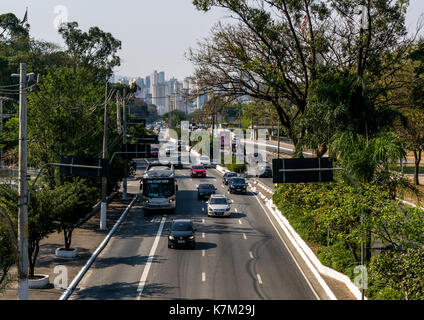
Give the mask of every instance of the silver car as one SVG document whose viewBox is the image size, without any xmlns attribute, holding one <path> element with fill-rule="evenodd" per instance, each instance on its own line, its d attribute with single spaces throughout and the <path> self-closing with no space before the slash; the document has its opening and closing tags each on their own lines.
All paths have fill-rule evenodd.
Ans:
<svg viewBox="0 0 424 320">
<path fill-rule="evenodd" d="M 231 212 L 231 208 L 230 204 L 233 202 L 224 195 L 211 195 L 210 199 L 207 202 L 207 210 L 208 216 L 230 216 Z"/>
</svg>

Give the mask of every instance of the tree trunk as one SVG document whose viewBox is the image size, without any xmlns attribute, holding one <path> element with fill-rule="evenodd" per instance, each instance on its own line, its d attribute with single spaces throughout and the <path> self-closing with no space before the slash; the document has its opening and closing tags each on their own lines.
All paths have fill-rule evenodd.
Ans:
<svg viewBox="0 0 424 320">
<path fill-rule="evenodd" d="M 71 248 L 72 236 L 73 229 L 69 229 L 65 228 L 64 231 L 65 250 L 69 250 Z"/>
<path fill-rule="evenodd" d="M 37 258 L 39 251 L 39 240 L 34 240 L 36 241 L 29 241 L 28 245 L 29 267 L 29 276 L 30 278 L 34 278 L 35 272 L 35 266 Z"/>
<path fill-rule="evenodd" d="M 415 185 L 419 185 L 419 167 L 421 159 L 421 156 L 422 150 L 414 150 L 415 169 L 414 174 L 414 181 Z"/>
</svg>

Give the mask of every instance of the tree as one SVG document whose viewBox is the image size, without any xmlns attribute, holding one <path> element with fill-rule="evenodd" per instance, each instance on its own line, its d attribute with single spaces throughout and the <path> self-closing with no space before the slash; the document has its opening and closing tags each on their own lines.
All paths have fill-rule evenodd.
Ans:
<svg viewBox="0 0 424 320">
<path fill-rule="evenodd" d="M 93 188 L 87 186 L 84 180 L 75 179 L 71 182 L 66 182 L 60 185 L 57 185 L 52 191 L 56 197 L 54 201 L 54 220 L 56 223 L 56 231 L 63 232 L 64 238 L 64 246 L 65 250 L 71 250 L 72 234 L 77 225 L 77 223 L 91 211 L 94 203 L 96 190 Z"/>
<path fill-rule="evenodd" d="M 63 38 L 68 48 L 67 51 L 72 58 L 76 67 L 92 68 L 98 71 L 99 79 L 105 79 L 111 77 L 113 68 L 120 65 L 120 58 L 116 54 L 119 49 L 121 49 L 121 41 L 117 40 L 109 33 L 103 31 L 97 27 L 91 27 L 88 32 L 84 32 L 78 28 L 78 22 L 68 22 L 70 23 L 60 25 L 59 32 Z"/>
<path fill-rule="evenodd" d="M 386 286 L 402 293 L 405 300 L 424 300 L 424 272 L 422 266 L 424 262 L 424 249 L 421 247 L 416 247 L 414 248 L 409 248 L 402 252 L 390 252 L 384 253 L 373 259 L 370 265 L 370 269 L 371 281 L 380 283 L 380 286 Z"/>
<path fill-rule="evenodd" d="M 207 11 L 214 7 L 226 8 L 237 21 L 236 25 L 217 25 L 213 31 L 212 36 L 200 43 L 197 51 L 190 50 L 188 56 L 195 66 L 194 76 L 200 92 L 214 92 L 225 95 L 234 96 L 246 95 L 267 101 L 274 106 L 282 123 L 296 147 L 306 129 L 296 130 L 294 122 L 304 114 L 308 106 L 308 99 L 312 84 L 317 80 L 322 66 L 327 66 L 347 71 L 352 69 L 359 80 L 355 84 L 349 111 L 360 134 L 366 134 L 373 117 L 367 117 L 367 110 L 375 103 L 382 90 L 378 85 L 382 74 L 393 67 L 393 63 L 405 55 L 404 44 L 410 41 L 407 37 L 404 23 L 407 4 L 402 0 L 368 1 L 356 0 L 352 1 L 336 0 L 326 2 L 317 0 L 296 1 L 292 0 L 235 1 L 229 0 L 194 0 L 193 4 L 200 10 Z M 364 91 L 366 85 L 373 94 L 365 98 Z"/>
<path fill-rule="evenodd" d="M 406 122 L 398 123 L 397 127 L 401 138 L 404 142 L 407 149 L 413 152 L 415 165 L 414 180 L 415 185 L 419 185 L 419 167 L 421 160 L 421 155 L 424 148 L 424 43 L 422 40 L 411 46 L 409 55 L 403 62 L 396 73 L 393 74 L 392 81 L 397 85 L 391 90 L 389 98 L 394 107 L 398 109 L 406 118 Z"/>
</svg>

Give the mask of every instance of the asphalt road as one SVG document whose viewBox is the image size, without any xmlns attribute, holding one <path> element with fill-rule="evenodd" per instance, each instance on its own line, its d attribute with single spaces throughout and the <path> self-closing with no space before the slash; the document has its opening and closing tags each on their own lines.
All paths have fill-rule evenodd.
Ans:
<svg viewBox="0 0 424 320">
<path fill-rule="evenodd" d="M 228 194 L 227 188 L 222 185 L 222 175 L 214 169 L 207 169 L 208 178 L 190 178 L 188 166 L 184 169 L 176 171 L 179 188 L 177 195 L 177 206 L 175 214 L 163 213 L 152 215 L 146 215 L 138 203 L 131 210 L 122 224 L 117 230 L 111 241 L 96 260 L 73 293 L 70 299 L 94 299 L 98 300 L 113 299 L 219 299 L 225 300 L 262 299 L 283 300 L 287 299 L 300 300 L 318 299 L 318 290 L 313 289 L 311 285 L 312 279 L 308 280 L 266 215 L 263 207 L 253 193 L 242 195 Z M 196 186 L 203 182 L 211 182 L 218 188 L 217 193 L 225 194 L 234 201 L 229 218 L 217 218 L 207 217 L 205 201 L 197 200 Z M 168 248 L 166 231 L 172 218 L 192 218 L 197 229 L 195 250 Z"/>
</svg>

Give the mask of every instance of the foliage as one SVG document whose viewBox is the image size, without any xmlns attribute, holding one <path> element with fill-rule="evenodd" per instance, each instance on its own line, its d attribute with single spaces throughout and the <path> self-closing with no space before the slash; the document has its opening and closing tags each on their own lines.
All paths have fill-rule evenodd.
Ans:
<svg viewBox="0 0 424 320">
<path fill-rule="evenodd" d="M 378 289 L 387 288 L 395 292 L 402 293 L 405 300 L 424 300 L 424 271 L 422 267 L 424 262 L 424 247 L 413 247 L 401 252 L 386 252 L 373 259 L 370 266 L 371 281 L 375 282 Z M 377 292 L 377 296 L 386 294 L 384 290 L 383 292 Z M 398 295 L 397 299 L 401 299 Z"/>
<path fill-rule="evenodd" d="M 54 202 L 54 217 L 56 225 L 56 231 L 64 233 L 64 246 L 67 251 L 71 248 L 72 234 L 80 219 L 84 218 L 91 211 L 95 201 L 95 189 L 87 186 L 84 180 L 75 179 L 71 182 L 66 182 L 60 185 L 57 185 L 52 191 L 56 197 Z"/>
<path fill-rule="evenodd" d="M 75 66 L 78 66 L 94 70 L 98 72 L 97 76 L 99 80 L 105 80 L 111 76 L 113 68 L 120 65 L 120 58 L 116 54 L 119 49 L 121 49 L 121 42 L 113 37 L 110 33 L 102 31 L 99 27 L 91 27 L 88 32 L 84 32 L 78 28 L 78 22 L 70 22 L 60 26 L 58 31 L 62 36 L 68 48 L 67 52 L 73 59 Z"/>
<path fill-rule="evenodd" d="M 396 263 L 388 261 L 379 261 L 377 257 L 371 257 L 371 247 L 373 243 L 378 241 L 392 248 L 390 257 L 399 255 L 405 248 L 415 245 L 421 246 L 424 242 L 424 214 L 420 209 L 404 206 L 400 202 L 392 200 L 387 192 L 375 183 L 364 183 L 360 185 L 361 195 L 351 186 L 341 183 L 338 175 L 335 182 L 324 184 L 319 183 L 303 184 L 281 184 L 273 196 L 274 202 L 282 213 L 303 239 L 318 244 L 317 254 L 322 263 L 341 272 L 353 278 L 354 267 L 360 263 L 360 245 L 364 234 L 368 235 L 365 248 L 367 260 L 370 267 L 369 273 L 372 280 L 368 293 L 374 298 L 389 297 L 398 297 L 398 287 L 386 286 L 386 276 L 380 271 L 382 267 L 377 263 Z M 422 277 L 418 271 L 413 271 L 407 281 L 418 283 Z M 418 253 L 406 258 L 418 268 L 420 259 Z"/>
</svg>

